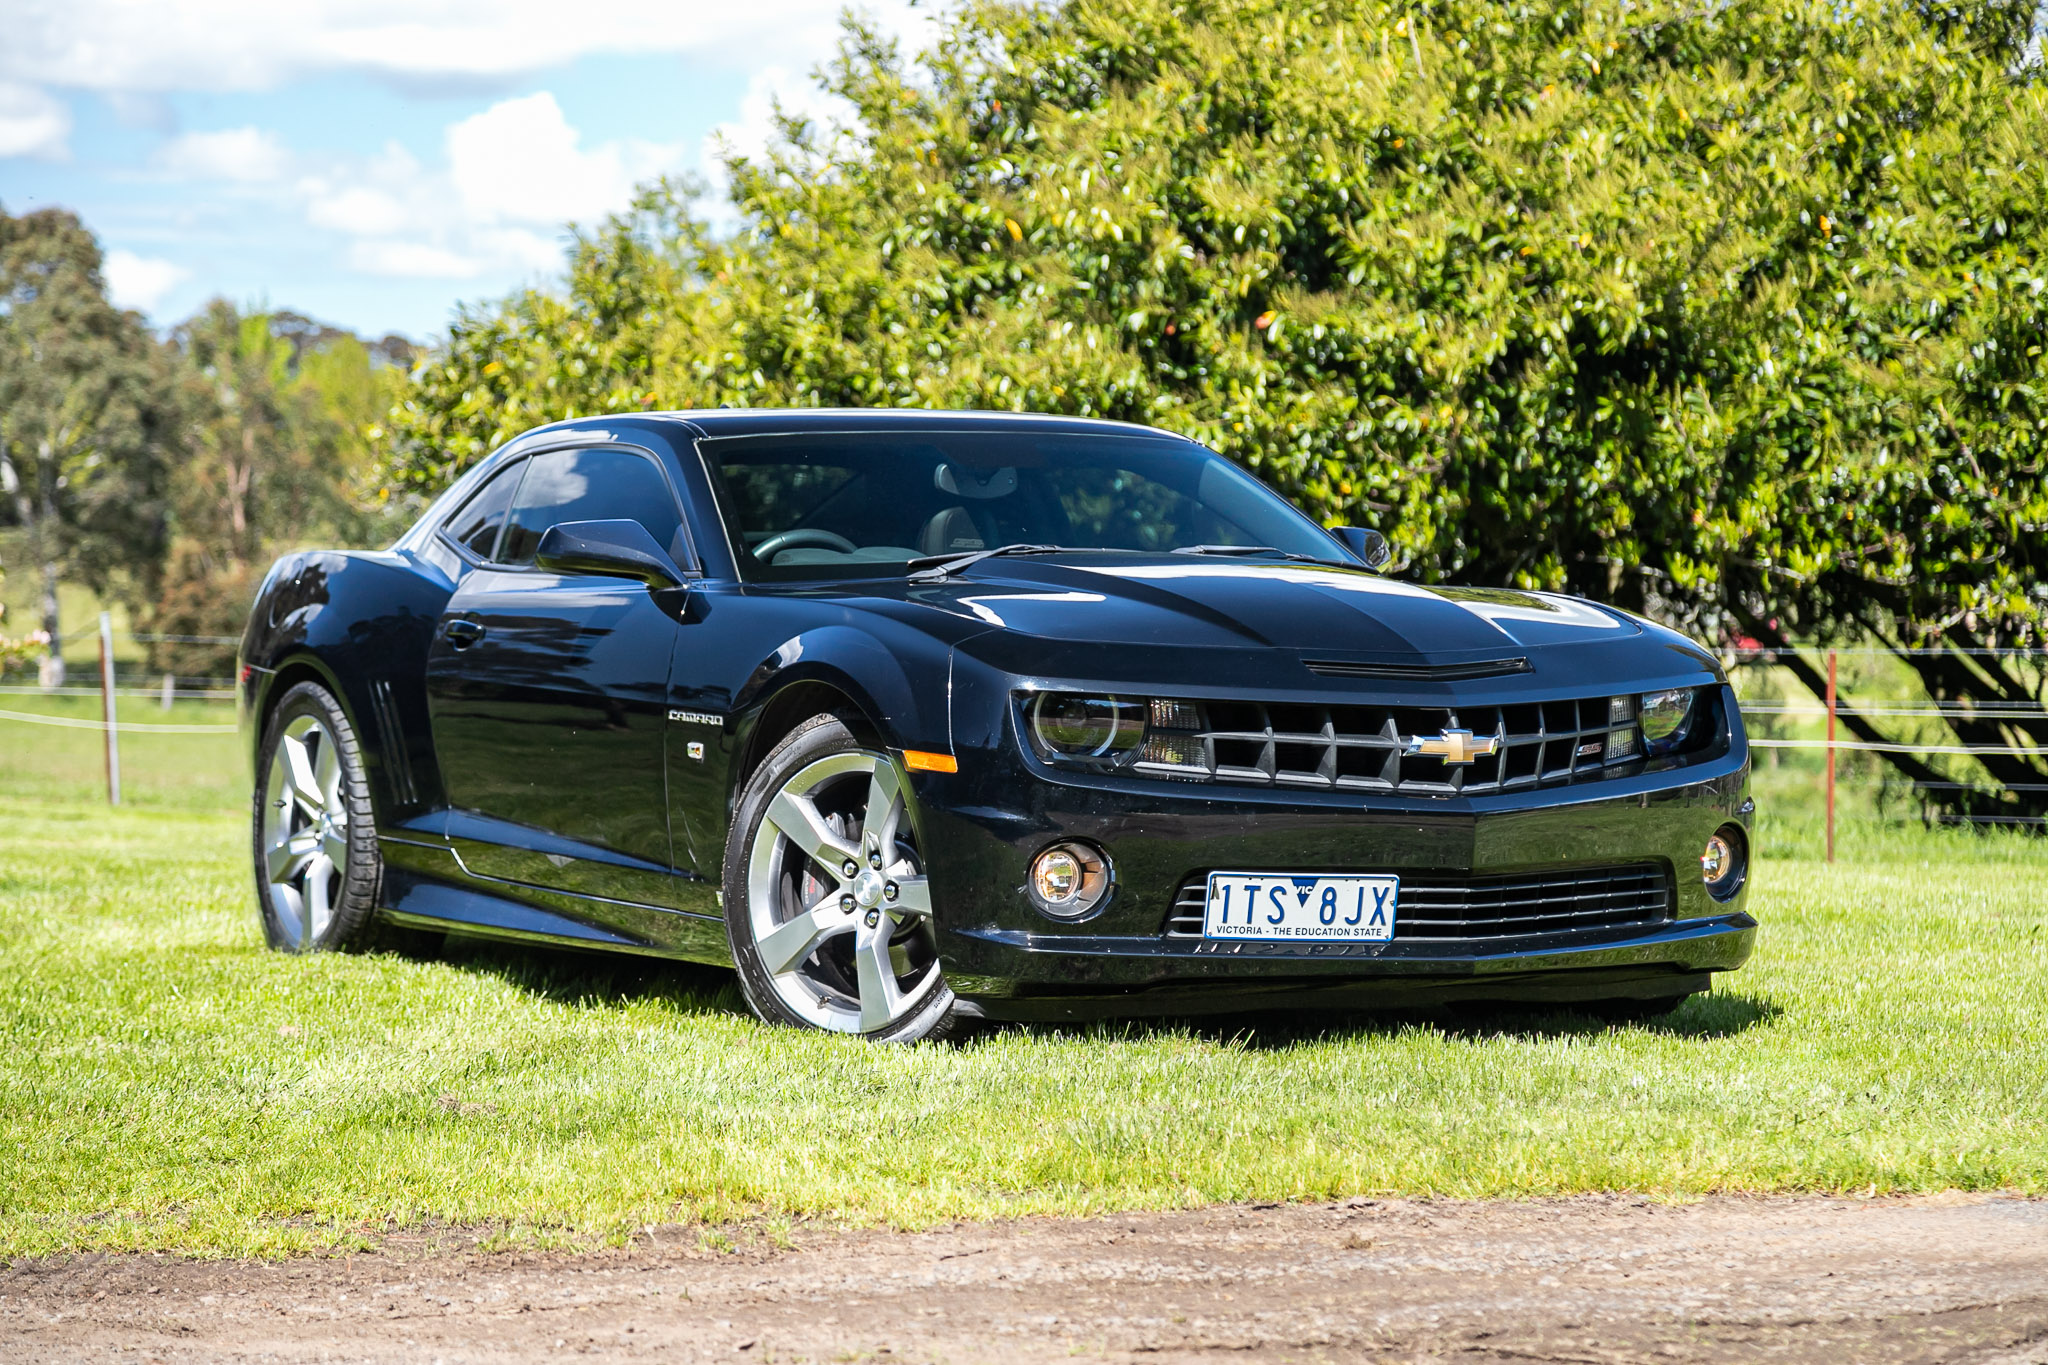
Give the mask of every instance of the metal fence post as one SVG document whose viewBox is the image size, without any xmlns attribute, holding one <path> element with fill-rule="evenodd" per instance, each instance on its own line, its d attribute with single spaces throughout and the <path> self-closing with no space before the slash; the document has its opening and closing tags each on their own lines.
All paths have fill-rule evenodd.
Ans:
<svg viewBox="0 0 2048 1365">
<path fill-rule="evenodd" d="M 121 789 L 110 613 L 102 611 L 99 617 L 100 670 L 102 687 L 107 785 L 110 805 L 121 805 Z"/>
<path fill-rule="evenodd" d="M 1826 859 L 1831 865 L 1835 860 L 1836 765 L 1837 691 L 1837 651 L 1831 649 L 1828 654 L 1828 666 L 1826 700 L 1826 724 L 1827 736 L 1825 796 Z"/>
</svg>

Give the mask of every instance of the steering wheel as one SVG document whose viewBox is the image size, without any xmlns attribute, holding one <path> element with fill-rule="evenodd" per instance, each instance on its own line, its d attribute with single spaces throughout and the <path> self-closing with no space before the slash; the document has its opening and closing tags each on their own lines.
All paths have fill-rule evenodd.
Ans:
<svg viewBox="0 0 2048 1365">
<path fill-rule="evenodd" d="M 838 534 L 822 528 L 812 527 L 798 527 L 771 536 L 753 548 L 752 552 L 755 558 L 765 563 L 782 550 L 807 546 L 829 549 L 845 553 L 855 552 L 858 548 L 853 542 Z"/>
</svg>

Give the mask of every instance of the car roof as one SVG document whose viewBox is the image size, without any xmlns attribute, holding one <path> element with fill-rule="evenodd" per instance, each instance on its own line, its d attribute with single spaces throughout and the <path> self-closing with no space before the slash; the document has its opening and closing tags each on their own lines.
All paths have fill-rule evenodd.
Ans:
<svg viewBox="0 0 2048 1365">
<path fill-rule="evenodd" d="M 705 438 L 816 433 L 1025 429 L 1048 434 L 1145 435 L 1184 439 L 1150 426 L 1104 419 L 1048 414 L 987 411 L 890 408 L 790 408 L 786 409 L 706 409 L 596 415 L 553 424 L 542 430 L 559 431 L 589 426 L 610 427 L 623 422 L 684 425 Z"/>
</svg>

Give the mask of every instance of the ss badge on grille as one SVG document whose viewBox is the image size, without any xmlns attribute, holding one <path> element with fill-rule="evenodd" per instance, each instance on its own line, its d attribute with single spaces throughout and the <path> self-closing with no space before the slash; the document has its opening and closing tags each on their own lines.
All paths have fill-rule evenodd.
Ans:
<svg viewBox="0 0 2048 1365">
<path fill-rule="evenodd" d="M 1498 736 L 1476 736 L 1466 728 L 1443 729 L 1437 736 L 1413 736 L 1408 741 L 1405 754 L 1440 757 L 1447 765 L 1462 766 L 1471 765 L 1478 757 L 1493 755 L 1499 747 Z"/>
</svg>

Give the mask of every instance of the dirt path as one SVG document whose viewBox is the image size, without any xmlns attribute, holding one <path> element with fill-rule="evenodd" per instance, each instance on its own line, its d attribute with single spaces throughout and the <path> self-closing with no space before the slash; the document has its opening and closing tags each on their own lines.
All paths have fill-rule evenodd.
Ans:
<svg viewBox="0 0 2048 1365">
<path fill-rule="evenodd" d="M 681 1229 L 621 1252 L 572 1256 L 412 1252 L 272 1263 L 204 1263 L 140 1257 L 74 1257 L 0 1269 L 0 1358 L 10 1362 L 304 1360 L 494 1362 L 589 1356 L 677 1361 L 1056 1361 L 1076 1357 L 1155 1361 L 1690 1361 L 1971 1362 L 1975 1365 L 2048 1365 L 2048 1201 L 1956 1197 L 1912 1200 L 1717 1199 L 1678 1208 L 1617 1197 L 1538 1202 L 1369 1201 L 957 1227 L 918 1235 L 800 1232 L 794 1249 L 709 1253 Z"/>
</svg>

